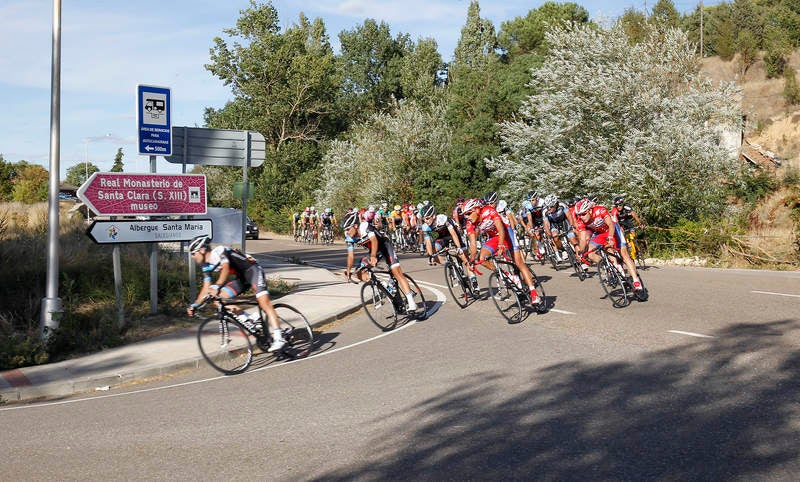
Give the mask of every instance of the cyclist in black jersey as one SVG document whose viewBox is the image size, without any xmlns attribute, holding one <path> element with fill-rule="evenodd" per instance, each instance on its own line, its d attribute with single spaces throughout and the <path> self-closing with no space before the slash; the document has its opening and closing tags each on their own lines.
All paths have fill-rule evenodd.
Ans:
<svg viewBox="0 0 800 482">
<path fill-rule="evenodd" d="M 205 296 L 209 294 L 223 298 L 233 298 L 246 291 L 248 286 L 253 289 L 260 309 L 267 315 L 268 323 L 273 332 L 273 341 L 268 350 L 270 352 L 280 350 L 285 344 L 279 325 L 277 314 L 271 302 L 264 273 L 261 267 L 254 258 L 227 246 L 219 245 L 212 250 L 210 245 L 211 239 L 207 236 L 199 236 L 190 241 L 189 250 L 193 260 L 201 266 L 203 275 L 203 285 L 197 297 L 196 301 L 187 308 L 187 314 L 192 317 L 196 308 L 200 306 Z M 218 273 L 216 281 L 212 282 L 212 275 L 214 271 Z M 234 307 L 237 312 L 241 310 Z"/>
</svg>

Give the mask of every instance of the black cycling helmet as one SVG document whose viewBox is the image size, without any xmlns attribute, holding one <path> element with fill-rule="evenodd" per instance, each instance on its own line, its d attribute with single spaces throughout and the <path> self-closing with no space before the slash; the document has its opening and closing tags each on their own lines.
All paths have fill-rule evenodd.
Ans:
<svg viewBox="0 0 800 482">
<path fill-rule="evenodd" d="M 201 249 L 206 248 L 210 245 L 211 241 L 210 237 L 206 235 L 201 235 L 194 238 L 190 243 L 188 248 L 191 255 L 197 252 Z"/>
<path fill-rule="evenodd" d="M 529 192 L 528 190 L 527 196 L 528 200 L 531 200 L 535 198 L 538 198 L 538 194 L 536 191 L 532 190 L 530 190 Z"/>
<path fill-rule="evenodd" d="M 625 201 L 624 197 L 620 195 L 621 196 L 616 196 L 613 200 L 613 204 L 616 206 L 620 206 L 624 205 Z"/>
<path fill-rule="evenodd" d="M 498 196 L 496 192 L 492 191 L 487 193 L 484 197 L 485 202 L 488 204 L 496 203 L 498 200 Z"/>
<path fill-rule="evenodd" d="M 342 228 L 347 229 L 357 224 L 358 220 L 358 212 L 351 212 L 346 214 L 342 222 Z"/>
<path fill-rule="evenodd" d="M 435 215 L 435 208 L 433 205 L 429 204 L 422 207 L 421 212 L 421 216 L 424 218 Z"/>
</svg>

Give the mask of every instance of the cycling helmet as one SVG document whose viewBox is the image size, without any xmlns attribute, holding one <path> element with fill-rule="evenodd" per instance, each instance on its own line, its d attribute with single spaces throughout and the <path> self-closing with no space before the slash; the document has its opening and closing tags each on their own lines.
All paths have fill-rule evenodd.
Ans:
<svg viewBox="0 0 800 482">
<path fill-rule="evenodd" d="M 358 222 L 358 217 L 357 213 L 353 212 L 346 214 L 342 223 L 342 227 L 343 229 L 347 229 L 357 224 Z"/>
<path fill-rule="evenodd" d="M 435 214 L 435 207 L 432 205 L 423 206 L 421 210 L 421 215 L 424 219 Z"/>
<path fill-rule="evenodd" d="M 363 213 L 363 219 L 368 222 L 370 222 L 374 219 L 376 214 L 376 210 L 374 206 L 369 206 L 367 210 Z"/>
<path fill-rule="evenodd" d="M 395 205 L 394 207 L 394 211 L 399 211 L 401 210 L 401 206 L 399 205 Z"/>
<path fill-rule="evenodd" d="M 328 207 L 330 208 L 326 208 L 325 212 L 329 214 L 333 212 L 332 208 Z"/>
<path fill-rule="evenodd" d="M 194 238 L 190 243 L 188 248 L 191 255 L 197 252 L 201 249 L 206 248 L 210 245 L 211 241 L 210 237 L 206 235 L 202 235 Z"/>
<path fill-rule="evenodd" d="M 447 221 L 447 215 L 443 214 L 440 214 L 436 215 L 435 225 L 438 226 L 444 226 Z"/>
<path fill-rule="evenodd" d="M 487 204 L 491 204 L 497 202 L 498 198 L 498 196 L 496 192 L 495 191 L 491 191 L 484 196 L 484 199 Z"/>
<path fill-rule="evenodd" d="M 497 212 L 501 213 L 506 211 L 507 209 L 507 204 L 505 200 L 500 200 L 497 205 L 496 210 Z"/>
<path fill-rule="evenodd" d="M 576 214 L 581 215 L 589 211 L 594 206 L 594 202 L 589 199 L 584 198 L 576 203 L 575 210 Z"/>
<path fill-rule="evenodd" d="M 464 203 L 462 210 L 465 215 L 478 208 L 482 206 L 481 205 L 480 200 L 472 198 L 474 199 L 469 199 L 466 201 Z"/>
<path fill-rule="evenodd" d="M 461 204 L 466 200 L 462 197 L 458 197 L 456 200 L 456 204 Z"/>
<path fill-rule="evenodd" d="M 623 196 L 616 196 L 613 200 L 613 204 L 616 206 L 620 206 L 624 205 L 625 201 L 625 200 Z"/>
<path fill-rule="evenodd" d="M 316 212 L 315 207 L 313 206 L 311 206 L 310 209 L 311 212 Z"/>
<path fill-rule="evenodd" d="M 536 191 L 532 190 L 530 190 L 529 192 L 528 190 L 527 196 L 529 200 L 534 200 L 532 199 L 538 198 L 538 194 Z"/>
<path fill-rule="evenodd" d="M 382 203 L 381 204 L 381 209 L 387 209 L 388 205 L 388 203 L 384 202 Z"/>
<path fill-rule="evenodd" d="M 306 207 L 304 210 L 305 214 L 306 213 L 310 212 L 310 207 Z"/>
<path fill-rule="evenodd" d="M 558 202 L 556 195 L 552 194 L 548 194 L 544 199 L 544 205 L 548 208 L 556 206 Z"/>
<path fill-rule="evenodd" d="M 422 206 L 426 206 L 430 205 L 430 201 L 426 200 L 424 200 L 422 204 L 424 205 Z"/>
</svg>

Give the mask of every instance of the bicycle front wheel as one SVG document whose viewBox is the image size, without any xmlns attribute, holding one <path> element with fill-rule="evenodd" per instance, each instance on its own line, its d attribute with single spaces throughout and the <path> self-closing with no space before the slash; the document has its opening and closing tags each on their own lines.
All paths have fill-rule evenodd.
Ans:
<svg viewBox="0 0 800 482">
<path fill-rule="evenodd" d="M 505 278 L 498 276 L 498 272 L 493 272 L 489 277 L 489 283 L 488 290 L 489 296 L 493 301 L 500 313 L 510 324 L 522 322 L 522 302 L 516 290 L 510 288 L 509 283 Z"/>
<path fill-rule="evenodd" d="M 276 303 L 273 305 L 277 314 L 281 330 L 286 343 L 281 353 L 286 356 L 293 359 L 302 358 L 307 356 L 311 353 L 314 342 L 314 336 L 312 328 L 307 319 L 299 310 L 287 304 L 281 303 Z"/>
<path fill-rule="evenodd" d="M 609 261 L 603 259 L 597 264 L 598 278 L 607 296 L 611 301 L 613 306 L 617 308 L 625 307 L 629 305 L 630 301 L 623 277 Z"/>
<path fill-rule="evenodd" d="M 197 336 L 198 345 L 203 358 L 216 370 L 227 375 L 236 374 L 245 371 L 252 361 L 253 347 L 248 331 L 238 322 L 227 318 L 220 319 L 214 318 L 203 322 L 198 329 Z"/>
<path fill-rule="evenodd" d="M 445 280 L 451 295 L 457 305 L 461 308 L 465 308 L 468 303 L 468 292 L 463 279 L 456 266 L 450 262 L 446 262 L 444 266 Z"/>
<path fill-rule="evenodd" d="M 362 285 L 361 294 L 362 305 L 371 321 L 379 328 L 383 331 L 391 331 L 397 326 L 398 320 L 398 314 L 394 306 L 391 295 L 388 292 L 385 287 L 374 281 L 368 281 Z"/>
</svg>

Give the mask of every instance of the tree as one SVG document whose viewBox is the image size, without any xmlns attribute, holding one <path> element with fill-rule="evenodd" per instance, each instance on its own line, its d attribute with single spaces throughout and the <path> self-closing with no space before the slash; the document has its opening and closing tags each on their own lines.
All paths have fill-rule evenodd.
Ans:
<svg viewBox="0 0 800 482">
<path fill-rule="evenodd" d="M 332 206 L 337 212 L 343 212 L 347 207 L 363 206 L 380 202 L 399 203 L 412 201 L 428 195 L 415 191 L 417 179 L 420 173 L 446 162 L 451 140 L 451 134 L 444 117 L 444 106 L 440 104 L 421 105 L 411 100 L 396 102 L 391 112 L 376 113 L 365 122 L 357 125 L 351 130 L 349 139 L 333 141 L 324 159 L 323 170 L 326 174 L 323 184 L 315 194 L 316 205 Z"/>
<path fill-rule="evenodd" d="M 110 171 L 111 172 L 123 172 L 124 165 L 122 161 L 124 155 L 123 150 L 120 146 L 115 156 L 114 163 Z"/>
<path fill-rule="evenodd" d="M 646 38 L 648 29 L 647 20 L 645 14 L 632 8 L 628 8 L 618 20 L 631 42 L 636 43 L 642 42 Z"/>
<path fill-rule="evenodd" d="M 74 186 L 81 186 L 93 173 L 101 171 L 98 167 L 92 163 L 88 162 L 81 162 L 67 169 L 65 182 Z"/>
<path fill-rule="evenodd" d="M 471 69 L 481 69 L 496 58 L 495 50 L 497 46 L 497 41 L 493 24 L 488 20 L 480 17 L 480 7 L 477 0 L 472 0 L 468 8 L 467 17 L 455 50 L 450 75 L 451 81 L 457 77 L 459 72 Z"/>
<path fill-rule="evenodd" d="M 14 179 L 17 174 L 17 170 L 13 164 L 4 160 L 2 154 L 0 154 L 0 201 L 9 201 L 12 197 Z"/>
<path fill-rule="evenodd" d="M 797 80 L 795 70 L 789 66 L 784 69 L 784 89 L 783 94 L 787 104 L 792 105 L 800 104 L 800 85 Z"/>
<path fill-rule="evenodd" d="M 48 197 L 49 179 L 49 173 L 45 168 L 39 165 L 29 164 L 23 161 L 17 164 L 17 174 L 12 192 L 12 200 L 25 203 L 33 203 L 46 201 Z"/>
<path fill-rule="evenodd" d="M 651 16 L 648 18 L 649 22 L 661 28 L 675 28 L 679 27 L 680 21 L 680 15 L 675 6 L 672 0 L 658 0 L 653 7 Z"/>
<path fill-rule="evenodd" d="M 526 16 L 513 19 L 502 23 L 500 32 L 498 34 L 498 42 L 501 47 L 512 55 L 518 55 L 528 53 L 535 53 L 542 54 L 546 49 L 544 42 L 544 32 L 550 26 L 555 26 L 564 21 L 583 24 L 589 22 L 589 12 L 583 7 L 573 2 L 561 3 L 548 1 L 536 9 L 530 10 Z"/>
<path fill-rule="evenodd" d="M 237 39 L 231 47 L 220 37 L 214 38 L 214 47 L 210 50 L 211 62 L 204 67 L 232 88 L 234 99 L 221 110 L 206 109 L 206 123 L 212 127 L 254 130 L 264 135 L 269 147 L 278 150 L 288 141 L 319 141 L 326 133 L 325 128 L 331 114 L 337 86 L 333 53 L 322 21 L 316 18 L 312 23 L 301 13 L 297 22 L 281 34 L 276 9 L 269 3 L 258 5 L 252 0 L 250 8 L 243 10 L 235 28 L 223 30 L 226 34 Z"/>
<path fill-rule="evenodd" d="M 398 99 L 402 98 L 401 82 L 403 57 L 413 49 L 407 34 L 398 34 L 396 38 L 392 38 L 389 25 L 382 21 L 378 23 L 373 19 L 366 19 L 363 24 L 351 30 L 345 30 L 339 33 L 341 48 L 341 55 L 338 60 L 342 85 L 343 102 L 350 117 L 354 119 L 364 119 L 372 114 L 385 108 L 391 103 L 393 98 Z"/>
<path fill-rule="evenodd" d="M 754 34 L 749 30 L 741 30 L 737 38 L 737 49 L 740 55 L 739 57 L 740 75 L 743 77 L 747 70 L 758 58 L 758 50 L 757 41 Z"/>
<path fill-rule="evenodd" d="M 639 205 L 652 221 L 668 224 L 681 217 L 696 218 L 719 213 L 725 199 L 718 181 L 734 173 L 734 156 L 719 143 L 720 128 L 740 126 L 741 117 L 733 83 L 715 87 L 707 77 L 700 75 L 695 49 L 684 33 L 676 29 L 650 32 L 648 40 L 631 46 L 620 24 L 608 30 L 583 27 L 563 27 L 549 31 L 545 38 L 551 49 L 541 68 L 533 70 L 531 82 L 538 90 L 526 100 L 515 119 L 502 123 L 500 135 L 505 154 L 486 160 L 502 188 L 501 193 L 517 197 L 530 188 L 566 196 L 595 193 L 605 200 L 623 191 Z"/>
<path fill-rule="evenodd" d="M 400 86 L 403 98 L 412 99 L 424 104 L 436 101 L 442 94 L 442 89 L 437 82 L 437 74 L 442 67 L 442 58 L 438 50 L 436 41 L 430 38 L 418 40 L 416 44 L 412 45 L 401 61 L 400 80 Z"/>
</svg>

